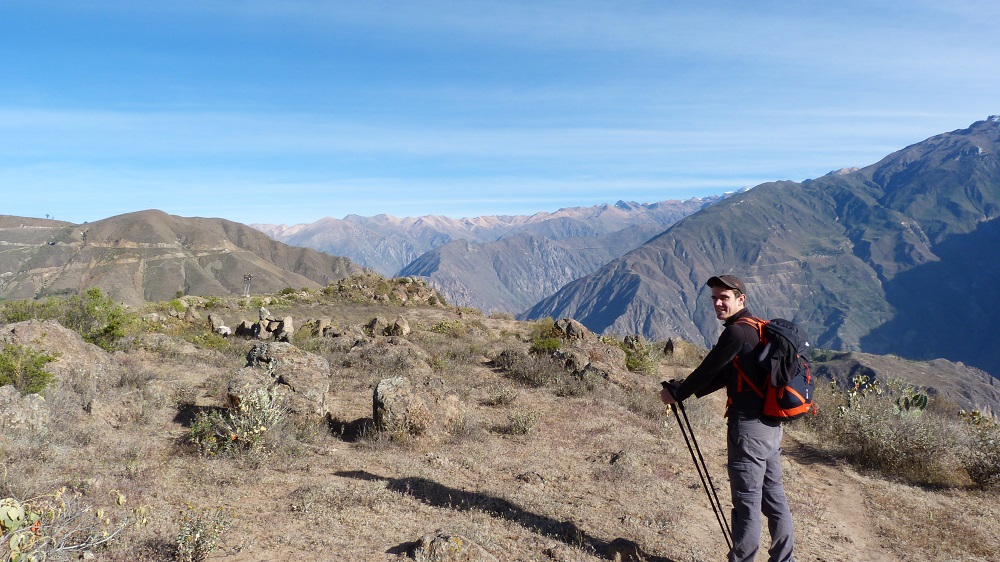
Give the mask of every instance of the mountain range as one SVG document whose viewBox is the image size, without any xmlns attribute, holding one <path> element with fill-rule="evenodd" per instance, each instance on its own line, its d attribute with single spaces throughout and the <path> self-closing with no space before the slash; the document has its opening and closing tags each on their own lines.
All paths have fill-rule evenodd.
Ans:
<svg viewBox="0 0 1000 562">
<path fill-rule="evenodd" d="M 711 275 L 733 272 L 747 281 L 750 309 L 764 318 L 787 317 L 804 325 L 814 346 L 828 349 L 894 355 L 917 360 L 945 359 L 970 365 L 996 375 L 1000 372 L 1000 348 L 990 340 L 990 322 L 1000 311 L 990 295 L 1000 268 L 995 257 L 1000 237 L 1000 117 L 992 117 L 965 128 L 934 136 L 860 169 L 845 169 L 802 182 L 774 181 L 724 197 L 645 204 L 626 203 L 576 208 L 527 216 L 493 216 L 459 220 L 431 216 L 412 219 L 347 217 L 291 227 L 248 226 L 218 218 L 184 218 L 146 210 L 79 225 L 47 219 L 0 216 L 0 300 L 75 293 L 95 285 L 121 302 L 132 304 L 171 299 L 179 295 L 240 294 L 246 273 L 253 275 L 253 292 L 321 286 L 373 267 L 432 280 L 453 304 L 492 310 L 526 310 L 520 318 L 575 318 L 596 332 L 642 335 L 656 341 L 676 336 L 708 347 L 720 332 L 704 284 Z M 326 240 L 365 258 L 357 261 L 273 240 L 266 233 L 297 243 Z"/>
<path fill-rule="evenodd" d="M 620 201 L 612 205 L 567 208 L 528 215 L 496 216 L 456 219 L 438 216 L 400 218 L 384 215 L 365 217 L 350 215 L 341 220 L 327 217 L 313 223 L 290 226 L 262 224 L 250 225 L 283 242 L 347 257 L 386 276 L 422 276 L 452 304 L 505 312 L 521 312 L 570 281 L 592 272 L 605 263 L 639 246 L 678 220 L 720 199 L 713 196 L 701 199 L 671 200 L 645 204 Z"/>
<path fill-rule="evenodd" d="M 203 295 L 240 294 L 244 288 L 244 276 L 250 274 L 253 291 L 277 291 L 283 288 L 321 287 L 331 282 L 362 272 L 361 268 L 349 260 L 308 249 L 282 244 L 243 224 L 216 218 L 183 218 L 152 210 L 126 214 L 79 225 L 51 220 L 0 215 L 0 299 L 26 299 L 81 292 L 88 287 L 97 287 L 120 302 L 136 306 L 152 301 L 170 300 L 178 294 Z"/>
<path fill-rule="evenodd" d="M 718 202 L 684 218 L 642 246 L 573 281 L 523 314 L 522 318 L 572 317 L 598 332 L 639 333 L 651 339 L 678 337 L 710 346 L 721 328 L 713 313 L 705 281 L 712 275 L 730 273 L 742 277 L 748 286 L 748 306 L 761 317 L 785 317 L 804 324 L 817 347 L 898 355 L 915 359 L 944 358 L 968 363 L 997 375 L 1000 371 L 1000 347 L 990 340 L 991 322 L 1000 310 L 990 295 L 1000 270 L 995 258 L 1000 236 L 1000 117 L 994 116 L 965 128 L 938 135 L 892 154 L 864 168 L 834 172 L 815 180 L 768 182 Z"/>
</svg>

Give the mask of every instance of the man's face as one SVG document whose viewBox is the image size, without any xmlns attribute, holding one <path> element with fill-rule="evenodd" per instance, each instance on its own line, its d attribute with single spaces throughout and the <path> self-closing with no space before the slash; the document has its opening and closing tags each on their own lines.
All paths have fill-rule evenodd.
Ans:
<svg viewBox="0 0 1000 562">
<path fill-rule="evenodd" d="M 746 296 L 741 294 L 737 297 L 735 291 L 721 287 L 712 287 L 712 300 L 717 319 L 725 321 L 744 308 Z"/>
</svg>

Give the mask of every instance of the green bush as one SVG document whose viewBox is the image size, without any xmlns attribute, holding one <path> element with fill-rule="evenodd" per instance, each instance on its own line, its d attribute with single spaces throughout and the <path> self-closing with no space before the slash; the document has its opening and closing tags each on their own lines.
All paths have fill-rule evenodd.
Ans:
<svg viewBox="0 0 1000 562">
<path fill-rule="evenodd" d="M 52 379 L 53 375 L 45 370 L 45 365 L 57 359 L 58 354 L 50 354 L 15 344 L 7 344 L 0 352 L 0 386 L 12 384 L 21 394 L 40 393 Z"/>
<path fill-rule="evenodd" d="M 542 338 L 534 340 L 530 349 L 530 353 L 541 354 L 550 354 L 558 350 L 562 347 L 562 342 L 559 338 L 551 337 Z"/>
<path fill-rule="evenodd" d="M 99 288 L 92 287 L 80 295 L 75 295 L 63 300 L 55 300 L 49 304 L 58 311 L 54 319 L 64 326 L 78 332 L 87 341 L 110 351 L 114 348 L 115 344 L 134 331 L 139 322 L 138 316 L 128 311 L 103 294 Z"/>
<path fill-rule="evenodd" d="M 627 369 L 633 372 L 654 375 L 658 372 L 659 362 L 659 355 L 651 345 L 646 344 L 634 349 L 623 344 L 621 347 L 625 352 L 626 356 L 625 363 Z"/>
<path fill-rule="evenodd" d="M 32 319 L 46 320 L 58 318 L 60 313 L 59 306 L 63 302 L 57 298 L 46 301 L 21 300 L 11 301 L 7 301 L 0 305 L 0 323 L 6 324 L 20 322 Z"/>
<path fill-rule="evenodd" d="M 530 335 L 531 341 L 535 341 L 548 338 L 558 338 L 560 334 L 555 327 L 555 321 L 550 317 L 544 317 L 535 321 L 532 327 Z"/>
</svg>

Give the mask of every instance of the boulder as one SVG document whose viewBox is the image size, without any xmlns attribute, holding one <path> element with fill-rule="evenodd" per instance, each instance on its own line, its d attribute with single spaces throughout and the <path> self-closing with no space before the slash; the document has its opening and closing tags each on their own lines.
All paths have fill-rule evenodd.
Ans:
<svg viewBox="0 0 1000 562">
<path fill-rule="evenodd" d="M 579 321 L 567 318 L 558 321 L 554 324 L 554 328 L 559 332 L 561 336 L 567 339 L 576 339 L 587 340 L 596 339 L 596 335 L 585 327 Z"/>
<path fill-rule="evenodd" d="M 398 376 L 384 379 L 377 385 L 373 394 L 373 418 L 376 429 L 389 432 L 416 435 L 428 434 L 434 436 L 444 433 L 464 414 L 465 409 L 457 395 L 448 391 L 442 379 L 429 379 L 423 384 L 415 386 L 408 377 Z"/>
<path fill-rule="evenodd" d="M 185 321 L 190 322 L 196 322 L 201 320 L 201 315 L 192 307 L 188 307 L 184 313 L 184 317 Z"/>
<path fill-rule="evenodd" d="M 674 360 L 680 362 L 699 360 L 703 354 L 703 349 L 680 338 L 669 338 L 664 346 L 663 353 Z"/>
<path fill-rule="evenodd" d="M 46 365 L 45 370 L 51 373 L 62 383 L 72 383 L 76 388 L 94 391 L 98 388 L 105 387 L 119 379 L 121 368 L 109 353 L 97 346 L 87 342 L 76 332 L 65 327 L 53 320 L 42 321 L 34 319 L 5 326 L 0 334 L 0 344 L 15 344 L 56 355 L 56 359 Z"/>
<path fill-rule="evenodd" d="M 445 532 L 440 529 L 433 533 L 429 533 L 421 537 L 409 554 L 418 562 L 499 562 L 498 558 L 465 536 Z"/>
<path fill-rule="evenodd" d="M 232 330 L 228 327 L 223 325 L 216 328 L 214 332 L 224 337 L 228 337 L 228 336 L 232 335 Z"/>
<path fill-rule="evenodd" d="M 405 433 L 415 435 L 423 434 L 430 428 L 432 423 L 430 410 L 424 401 L 414 390 L 413 386 L 408 378 L 400 376 L 384 379 L 379 382 L 373 393 L 373 418 L 376 429 L 394 433 Z"/>
<path fill-rule="evenodd" d="M 332 323 L 331 319 L 326 318 L 307 320 L 303 325 L 303 329 L 308 331 L 313 337 L 323 337 L 330 328 Z"/>
<path fill-rule="evenodd" d="M 42 396 L 35 394 L 21 395 L 12 384 L 0 387 L 0 428 L 5 434 L 9 430 L 19 430 L 23 429 L 35 432 L 45 427 L 52 416 L 48 405 Z"/>
<path fill-rule="evenodd" d="M 288 343 L 276 342 L 255 344 L 248 353 L 248 366 L 236 373 L 245 383 L 277 388 L 286 398 L 286 404 L 294 416 L 304 419 L 312 419 L 326 415 L 326 395 L 330 388 L 331 380 L 331 373 L 328 361 L 321 356 L 304 351 Z M 260 372 L 252 376 L 245 372 L 247 368 Z M 244 384 L 240 389 L 248 388 Z"/>
<path fill-rule="evenodd" d="M 226 402 L 227 407 L 233 409 L 238 408 L 243 398 L 244 397 L 260 388 L 272 389 L 275 385 L 275 378 L 266 372 L 260 369 L 249 367 L 243 367 L 231 376 L 227 385 Z"/>
<path fill-rule="evenodd" d="M 411 333 L 411 329 L 406 319 L 401 315 L 399 315 L 392 325 L 385 329 L 385 335 L 391 336 L 404 337 Z"/>
<path fill-rule="evenodd" d="M 633 334 L 625 336 L 623 343 L 626 348 L 632 351 L 640 351 L 645 345 L 645 340 L 641 335 Z"/>
<path fill-rule="evenodd" d="M 234 335 L 244 337 L 253 337 L 253 328 L 252 330 L 253 323 L 246 320 L 241 320 L 234 330 Z"/>
<path fill-rule="evenodd" d="M 364 327 L 366 333 L 371 336 L 376 336 L 383 335 L 387 327 L 388 329 L 388 323 L 386 319 L 380 316 L 376 316 L 369 321 Z"/>
<path fill-rule="evenodd" d="M 225 325 L 224 320 L 218 315 L 214 313 L 210 313 L 208 316 L 208 323 L 211 330 L 215 332 L 221 327 Z"/>
</svg>

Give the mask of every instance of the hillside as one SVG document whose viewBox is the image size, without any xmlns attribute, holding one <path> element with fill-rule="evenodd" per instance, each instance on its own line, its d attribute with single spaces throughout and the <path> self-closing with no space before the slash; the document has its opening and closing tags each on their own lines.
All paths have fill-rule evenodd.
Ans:
<svg viewBox="0 0 1000 562">
<path fill-rule="evenodd" d="M 1000 215 L 1000 118 L 993 117 L 964 129 L 939 135 L 893 154 L 863 169 L 833 173 L 807 182 L 768 182 L 686 217 L 650 242 L 540 301 L 524 317 L 574 317 L 597 332 L 641 333 L 654 340 L 674 336 L 706 344 L 713 342 L 719 330 L 703 283 L 714 273 L 736 273 L 748 283 L 750 308 L 761 316 L 792 318 L 804 324 L 817 347 L 896 354 L 917 359 L 943 358 L 968 363 L 996 375 L 1000 372 L 1000 348 L 987 342 L 988 322 L 998 311 L 974 296 L 989 286 L 997 271 L 990 254 L 1000 241 L 996 220 Z"/>
<path fill-rule="evenodd" d="M 426 278 L 452 304 L 497 311 L 517 313 L 524 310 L 572 280 L 592 272 L 612 259 L 638 246 L 662 231 L 662 226 L 656 224 L 629 227 L 606 235 L 552 239 L 536 234 L 521 234 L 511 235 L 494 242 L 473 244 L 463 240 L 453 241 L 425 253 L 402 269 L 400 275 Z"/>
<path fill-rule="evenodd" d="M 455 552 L 477 561 L 666 562 L 716 560 L 725 547 L 683 440 L 656 398 L 657 381 L 688 373 L 693 359 L 663 356 L 658 345 L 651 373 L 627 372 L 620 344 L 582 333 L 575 338 L 560 336 L 561 352 L 542 356 L 527 352 L 544 325 L 380 298 L 379 292 L 393 287 L 422 288 L 408 280 L 352 278 L 329 290 L 206 300 L 191 296 L 180 300 L 191 312 L 177 317 L 155 314 L 175 304 L 156 303 L 143 310 L 142 328 L 122 338 L 109 353 L 50 320 L 18 322 L 0 327 L 0 354 L 25 348 L 58 355 L 46 367 L 56 376 L 42 398 L 0 386 L 0 452 L 4 465 L 0 496 L 38 501 L 65 486 L 59 519 L 82 513 L 76 524 L 96 535 L 121 529 L 106 548 L 90 549 L 99 561 L 174 561 L 198 543 L 204 559 L 348 561 L 457 560 Z M 933 473 L 948 485 L 917 485 L 855 465 L 805 422 L 787 426 L 783 467 L 797 534 L 796 559 L 885 561 L 959 560 L 987 562 L 1000 550 L 1000 504 L 994 491 L 971 486 L 962 468 Z M 726 497 L 724 396 L 690 402 L 687 409 L 720 495 Z M 258 304 L 299 326 L 288 343 L 216 336 L 204 318 L 211 315 L 230 325 L 258 319 Z M 295 408 L 272 424 L 230 425 L 222 441 L 206 436 L 213 417 L 273 411 L 250 400 L 246 384 L 283 398 L 275 403 Z M 917 459 L 931 467 L 969 447 L 959 440 L 948 440 L 946 456 L 934 442 Z M 378 316 L 409 327 L 391 336 L 369 328 Z M 41 537 L 58 530 L 47 521 L 36 530 Z M 837 406 L 827 394 L 824 404 L 837 420 Z M 427 554 L 436 544 L 439 559 Z"/>
<path fill-rule="evenodd" d="M 0 270 L 5 272 L 0 278 L 0 299 L 22 299 L 80 292 L 89 287 L 98 287 L 119 301 L 137 306 L 146 302 L 171 299 L 178 293 L 197 295 L 242 294 L 244 287 L 244 275 L 252 274 L 252 290 L 275 291 L 285 287 L 318 288 L 362 270 L 350 260 L 276 242 L 252 228 L 222 219 L 177 217 L 153 210 L 122 215 L 80 225 L 61 222 L 8 216 L 0 217 Z"/>
</svg>

